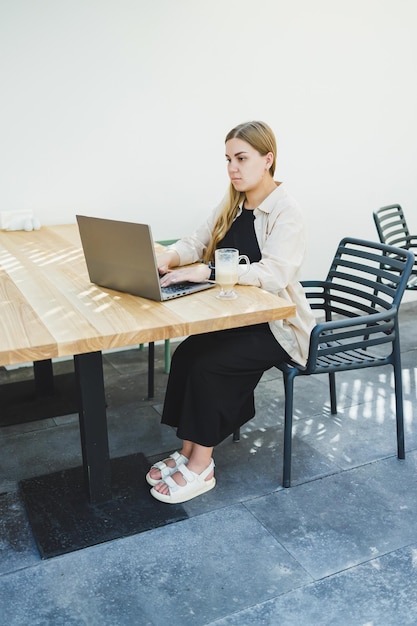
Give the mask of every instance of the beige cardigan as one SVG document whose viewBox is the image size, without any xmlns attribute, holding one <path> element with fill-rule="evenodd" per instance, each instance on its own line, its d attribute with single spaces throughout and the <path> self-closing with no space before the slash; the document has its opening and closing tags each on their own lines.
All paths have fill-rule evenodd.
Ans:
<svg viewBox="0 0 417 626">
<path fill-rule="evenodd" d="M 315 320 L 309 306 L 302 287 L 298 281 L 299 273 L 305 254 L 305 227 L 301 213 L 295 200 L 288 194 L 285 186 L 282 182 L 254 211 L 255 218 L 254 227 L 261 253 L 261 261 L 250 264 L 250 269 L 240 276 L 238 283 L 257 286 L 295 303 L 297 312 L 294 318 L 269 322 L 270 328 L 276 339 L 295 362 L 305 366 L 308 354 L 310 333 L 315 324 Z M 190 236 L 181 239 L 172 246 L 178 253 L 182 266 L 202 259 L 206 248 L 211 239 L 215 222 L 223 206 L 222 202 L 211 214 L 207 221 Z"/>
</svg>

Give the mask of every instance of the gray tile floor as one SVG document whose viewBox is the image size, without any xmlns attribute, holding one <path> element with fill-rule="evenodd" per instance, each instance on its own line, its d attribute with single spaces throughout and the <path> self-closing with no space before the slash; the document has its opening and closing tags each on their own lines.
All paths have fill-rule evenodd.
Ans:
<svg viewBox="0 0 417 626">
<path fill-rule="evenodd" d="M 47 560 L 40 559 L 18 491 L 18 480 L 81 464 L 77 415 L 0 428 L 0 623 L 10 625 L 84 625 L 215 626 L 250 625 L 379 626 L 417 624 L 417 302 L 402 305 L 401 330 L 407 454 L 405 462 L 397 460 L 391 367 L 340 375 L 338 379 L 338 415 L 330 416 L 326 379 L 321 376 L 295 380 L 296 390 L 292 488 L 281 489 L 283 384 L 276 369 L 266 373 L 257 390 L 257 415 L 243 431 L 240 444 L 227 440 L 215 450 L 217 489 L 184 505 L 189 518 L 180 522 Z M 155 461 L 178 445 L 171 430 L 158 424 L 167 376 L 163 372 L 162 347 L 158 347 L 156 400 L 146 401 L 146 354 L 135 350 L 106 354 L 105 367 L 111 454 L 115 458 L 140 451 Z M 0 383 L 32 376 L 31 368 L 0 372 Z M 72 363 L 57 363 L 55 371 L 66 371 Z"/>
</svg>

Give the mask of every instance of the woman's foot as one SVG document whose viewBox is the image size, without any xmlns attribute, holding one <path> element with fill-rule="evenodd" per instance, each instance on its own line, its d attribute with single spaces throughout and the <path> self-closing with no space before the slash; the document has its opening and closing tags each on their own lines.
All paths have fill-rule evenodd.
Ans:
<svg viewBox="0 0 417 626">
<path fill-rule="evenodd" d="M 214 477 L 214 462 L 211 458 L 210 465 L 198 473 L 192 470 L 189 466 L 183 465 L 179 466 L 177 471 L 156 484 L 151 490 L 151 495 L 160 501 L 172 504 L 185 502 L 194 498 L 214 488 L 216 481 Z"/>
<path fill-rule="evenodd" d="M 160 461 L 154 464 L 146 475 L 146 481 L 153 487 L 163 480 L 178 471 L 179 466 L 188 463 L 188 458 L 179 452 L 175 452 L 163 461 Z"/>
</svg>

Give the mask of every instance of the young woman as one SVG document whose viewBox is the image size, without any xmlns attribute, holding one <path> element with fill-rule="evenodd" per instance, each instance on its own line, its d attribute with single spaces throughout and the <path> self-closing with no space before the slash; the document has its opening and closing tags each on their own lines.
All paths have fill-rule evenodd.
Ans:
<svg viewBox="0 0 417 626">
<path fill-rule="evenodd" d="M 206 222 L 192 236 L 180 240 L 158 257 L 158 267 L 162 275 L 161 284 L 166 285 L 185 280 L 199 282 L 212 278 L 215 248 L 232 247 L 250 258 L 249 272 L 244 264 L 238 283 L 257 286 L 296 303 L 296 318 L 192 336 L 179 345 L 173 355 L 161 422 L 173 426 L 182 442 L 181 450 L 151 467 L 146 477 L 155 498 L 166 503 L 183 503 L 215 487 L 213 448 L 254 416 L 254 390 L 264 371 L 283 361 L 293 360 L 301 364 L 306 362 L 310 334 L 315 322 L 298 279 L 305 252 L 305 237 L 303 221 L 297 205 L 283 183 L 275 181 L 276 143 L 272 130 L 263 122 L 254 121 L 241 124 L 227 134 L 225 142 L 228 173 L 231 181 L 227 196 Z"/>
</svg>

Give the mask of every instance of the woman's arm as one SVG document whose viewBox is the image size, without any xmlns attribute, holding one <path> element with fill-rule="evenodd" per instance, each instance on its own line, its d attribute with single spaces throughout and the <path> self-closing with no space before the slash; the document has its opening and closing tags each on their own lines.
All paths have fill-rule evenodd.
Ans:
<svg viewBox="0 0 417 626">
<path fill-rule="evenodd" d="M 179 255 L 175 249 L 171 248 L 163 251 L 162 253 L 156 255 L 158 269 L 161 274 L 165 274 L 171 267 L 177 267 L 180 263 Z"/>
</svg>

